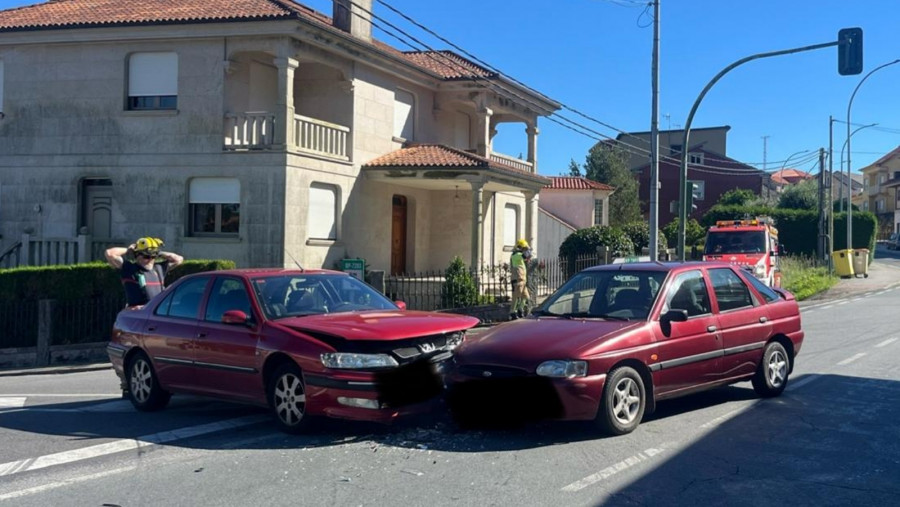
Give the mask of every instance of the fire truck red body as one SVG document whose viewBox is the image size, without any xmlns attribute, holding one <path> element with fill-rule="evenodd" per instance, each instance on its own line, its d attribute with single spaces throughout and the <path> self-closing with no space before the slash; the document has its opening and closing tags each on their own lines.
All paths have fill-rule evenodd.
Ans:
<svg viewBox="0 0 900 507">
<path fill-rule="evenodd" d="M 781 281 L 778 258 L 779 249 L 778 232 L 769 217 L 757 217 L 757 219 L 717 221 L 715 226 L 710 227 L 707 234 L 703 257 L 703 261 L 722 261 L 744 266 L 757 278 L 769 286 L 780 287 Z"/>
</svg>

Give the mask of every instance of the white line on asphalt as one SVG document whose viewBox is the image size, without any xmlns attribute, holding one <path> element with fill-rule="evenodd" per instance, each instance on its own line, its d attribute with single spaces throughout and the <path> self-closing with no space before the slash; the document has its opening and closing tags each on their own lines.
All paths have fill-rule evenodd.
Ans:
<svg viewBox="0 0 900 507">
<path fill-rule="evenodd" d="M 34 487 L 8 493 L 0 495 L 0 501 L 9 500 L 43 492 L 78 483 L 97 479 L 135 470 L 134 466 L 120 468 L 73 478 L 65 480 Z"/>
<path fill-rule="evenodd" d="M 807 375 L 795 382 L 790 382 L 786 389 L 792 391 L 798 389 L 803 386 L 817 379 L 821 378 L 821 376 L 817 374 L 810 374 L 812 375 Z"/>
<path fill-rule="evenodd" d="M 27 398 L 20 396 L 2 396 L 0 399 L 0 410 L 12 408 L 19 408 L 24 406 Z"/>
<path fill-rule="evenodd" d="M 840 301 L 842 302 L 838 302 L 837 305 L 844 305 L 848 303 L 850 301 Z"/>
<path fill-rule="evenodd" d="M 75 394 L 71 393 L 63 394 L 49 394 L 45 393 L 41 394 L 35 393 L 16 393 L 12 394 L 0 394 L 0 397 L 10 396 L 27 397 L 44 397 L 48 398 L 63 397 L 73 397 L 96 398 L 120 398 L 122 393 L 114 393 L 102 394 L 98 393 L 92 394 Z"/>
<path fill-rule="evenodd" d="M 876 348 L 881 348 L 886 346 L 897 341 L 898 339 L 899 338 L 895 337 L 886 340 L 880 343 L 875 345 Z"/>
<path fill-rule="evenodd" d="M 829 309 L 833 307 L 833 305 L 826 305 L 828 306 L 824 306 L 820 309 L 826 310 Z"/>
<path fill-rule="evenodd" d="M 573 483 L 561 488 L 562 491 L 571 492 L 577 492 L 595 483 L 608 478 L 620 472 L 649 459 L 663 452 L 668 445 L 664 445 L 659 448 L 651 448 L 637 454 Z"/>
<path fill-rule="evenodd" d="M 850 302 L 855 302 L 860 300 L 864 298 L 857 297 L 859 298 L 857 298 L 851 299 Z"/>
<path fill-rule="evenodd" d="M 741 412 L 745 410 L 750 407 L 746 407 L 739 409 L 733 410 L 713 419 L 708 422 L 701 425 L 700 428 L 705 429 L 712 428 L 717 426 L 734 416 Z"/>
<path fill-rule="evenodd" d="M 865 353 L 859 353 L 852 356 L 850 357 L 837 363 L 837 365 L 841 366 L 846 365 L 859 359 L 865 356 L 867 354 Z"/>
<path fill-rule="evenodd" d="M 214 432 L 251 425 L 267 420 L 268 416 L 254 415 L 222 421 L 172 430 L 148 435 L 132 439 L 124 439 L 73 450 L 1 464 L 0 465 L 0 477 L 93 458 L 125 451 L 134 450 L 149 446 L 202 435 Z"/>
</svg>

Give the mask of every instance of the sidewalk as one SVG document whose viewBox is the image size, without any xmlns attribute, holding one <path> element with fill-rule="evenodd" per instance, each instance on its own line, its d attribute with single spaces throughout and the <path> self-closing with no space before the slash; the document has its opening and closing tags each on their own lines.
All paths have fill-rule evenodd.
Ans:
<svg viewBox="0 0 900 507">
<path fill-rule="evenodd" d="M 53 374 L 61 374 L 112 369 L 112 364 L 108 362 L 103 363 L 74 364 L 50 366 L 46 367 L 28 368 L 4 370 L 0 370 L 0 377 Z"/>
<path fill-rule="evenodd" d="M 852 297 L 900 285 L 900 266 L 893 262 L 886 262 L 877 258 L 868 268 L 868 278 L 858 277 L 843 279 L 826 291 L 815 295 L 799 303 L 801 307 L 823 302 Z"/>
</svg>

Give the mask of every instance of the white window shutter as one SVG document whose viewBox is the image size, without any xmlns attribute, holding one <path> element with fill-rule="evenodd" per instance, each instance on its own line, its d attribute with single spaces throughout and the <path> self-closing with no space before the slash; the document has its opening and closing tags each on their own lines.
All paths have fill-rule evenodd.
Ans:
<svg viewBox="0 0 900 507">
<path fill-rule="evenodd" d="M 407 140 L 412 140 L 414 131 L 414 97 L 412 93 L 402 90 L 397 90 L 395 94 L 394 115 L 394 137 L 398 137 Z"/>
<path fill-rule="evenodd" d="M 518 226 L 518 208 L 513 205 L 507 205 L 504 209 L 504 221 L 503 230 L 504 246 L 514 246 L 517 240 Z"/>
<path fill-rule="evenodd" d="M 309 196 L 308 219 L 308 237 L 315 239 L 336 239 L 336 230 L 337 192 L 334 186 L 328 185 L 313 184 L 310 188 Z"/>
<path fill-rule="evenodd" d="M 229 178 L 195 178 L 190 181 L 189 196 L 189 202 L 192 204 L 240 204 L 240 183 L 237 179 Z"/>
<path fill-rule="evenodd" d="M 151 53 L 133 53 L 129 59 L 129 96 L 168 96 L 177 95 L 178 67 L 178 58 L 176 52 L 153 52 Z"/>
</svg>

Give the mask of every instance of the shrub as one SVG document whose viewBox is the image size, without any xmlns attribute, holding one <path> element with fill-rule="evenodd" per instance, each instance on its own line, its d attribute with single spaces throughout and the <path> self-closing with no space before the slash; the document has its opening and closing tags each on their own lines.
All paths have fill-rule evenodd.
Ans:
<svg viewBox="0 0 900 507">
<path fill-rule="evenodd" d="M 445 272 L 445 281 L 442 292 L 442 298 L 441 308 L 456 308 L 470 306 L 477 304 L 478 300 L 477 288 L 473 277 L 460 257 L 456 255 Z"/>
<path fill-rule="evenodd" d="M 634 254 L 640 255 L 643 248 L 648 248 L 650 241 L 650 233 L 649 222 L 632 222 L 623 226 L 622 230 L 632 243 L 634 248 Z M 658 232 L 658 245 L 661 249 L 666 247 L 667 243 L 667 239 L 660 229 Z"/>
<path fill-rule="evenodd" d="M 593 226 L 588 228 L 580 229 L 569 235 L 560 246 L 559 251 L 560 257 L 573 258 L 580 255 L 595 254 L 600 246 L 605 246 L 616 256 L 628 255 L 634 252 L 634 245 L 626 234 L 618 228 L 606 226 Z"/>
<path fill-rule="evenodd" d="M 686 246 L 695 246 L 703 243 L 706 235 L 706 228 L 698 223 L 696 219 L 691 218 L 687 222 L 685 234 L 686 235 L 685 242 Z M 669 248 L 673 248 L 677 247 L 678 239 L 678 232 L 679 218 L 666 225 L 662 230 Z"/>
</svg>

